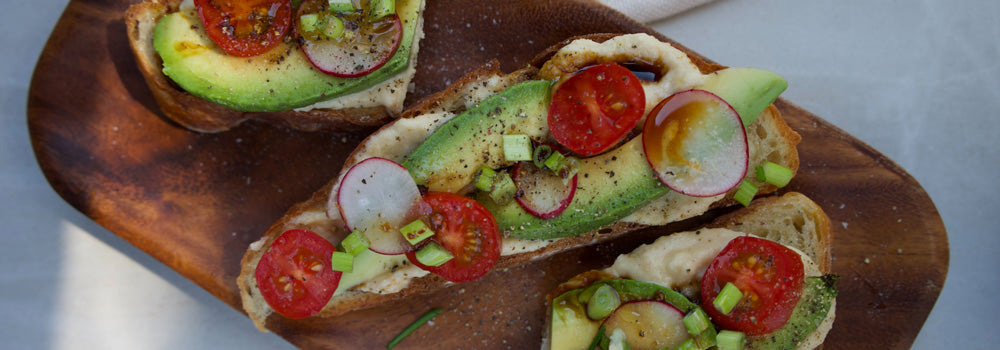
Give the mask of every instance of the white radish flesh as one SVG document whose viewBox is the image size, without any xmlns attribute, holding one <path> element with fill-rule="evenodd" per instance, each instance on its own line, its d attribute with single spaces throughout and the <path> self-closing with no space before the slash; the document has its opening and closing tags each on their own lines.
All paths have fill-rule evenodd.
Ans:
<svg viewBox="0 0 1000 350">
<path fill-rule="evenodd" d="M 351 167 L 340 182 L 340 186 L 336 196 L 331 196 L 331 200 L 336 199 L 336 203 L 330 203 L 327 210 L 338 210 L 349 229 L 361 231 L 370 241 L 370 249 L 381 254 L 401 254 L 414 249 L 398 230 L 415 219 L 421 196 L 417 185 L 404 167 L 390 160 L 382 158 L 369 158 Z"/>
<path fill-rule="evenodd" d="M 551 171 L 544 169 L 540 169 L 531 162 L 520 162 L 515 165 L 511 176 L 521 195 L 515 198 L 523 208 L 530 213 L 540 218 L 547 219 L 557 216 L 567 208 L 575 195 L 577 184 L 577 178 L 575 174 L 570 180 L 565 180 Z"/>
<path fill-rule="evenodd" d="M 617 308 L 604 322 L 605 336 L 610 337 L 614 330 L 619 329 L 624 332 L 626 341 L 633 350 L 675 348 L 685 341 L 690 338 L 683 321 L 684 314 L 678 309 L 667 303 L 660 301 L 645 300 L 626 303 Z"/>
</svg>

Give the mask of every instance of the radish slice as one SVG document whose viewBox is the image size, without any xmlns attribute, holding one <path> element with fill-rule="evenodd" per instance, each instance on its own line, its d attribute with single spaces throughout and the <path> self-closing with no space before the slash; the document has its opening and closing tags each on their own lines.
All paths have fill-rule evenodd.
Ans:
<svg viewBox="0 0 1000 350">
<path fill-rule="evenodd" d="M 300 6 L 297 17 L 315 14 L 320 16 L 317 24 L 305 28 L 301 19 L 295 21 L 296 29 L 303 52 L 314 66 L 325 73 L 340 77 L 356 77 L 368 74 L 384 65 L 396 53 L 402 37 L 402 23 L 397 15 L 386 16 L 371 22 L 365 12 L 335 13 L 325 9 L 326 0 L 306 0 Z M 336 38 L 329 37 L 324 31 L 329 22 L 344 26 Z"/>
<path fill-rule="evenodd" d="M 689 196 L 706 197 L 722 194 L 739 184 L 746 174 L 749 158 L 747 141 L 744 126 L 737 112 L 723 100 L 710 92 L 699 90 L 691 90 L 675 94 L 661 101 L 647 117 L 644 127 L 642 140 L 647 159 L 661 181 L 673 190 Z"/>
<path fill-rule="evenodd" d="M 661 349 L 668 348 L 673 349 L 678 347 L 690 337 L 683 322 L 684 314 L 672 305 L 661 301 L 646 300 L 626 303 L 617 308 L 604 322 L 605 334 L 609 338 L 615 329 L 620 329 L 624 332 L 626 341 L 632 349 Z"/>
<path fill-rule="evenodd" d="M 341 180 L 335 203 L 330 203 L 328 211 L 339 207 L 339 211 L 349 229 L 362 231 L 370 242 L 370 250 L 383 254 L 402 254 L 414 249 L 399 231 L 401 227 L 415 219 L 421 198 L 417 185 L 404 167 L 390 160 L 382 158 L 369 158 L 352 166 Z"/>
<path fill-rule="evenodd" d="M 545 219 L 557 216 L 569 206 L 575 194 L 577 186 L 577 176 L 575 175 L 567 181 L 549 170 L 537 168 L 530 160 L 516 163 L 511 172 L 511 176 L 520 195 L 516 197 L 517 202 L 528 212 L 540 218 Z"/>
</svg>

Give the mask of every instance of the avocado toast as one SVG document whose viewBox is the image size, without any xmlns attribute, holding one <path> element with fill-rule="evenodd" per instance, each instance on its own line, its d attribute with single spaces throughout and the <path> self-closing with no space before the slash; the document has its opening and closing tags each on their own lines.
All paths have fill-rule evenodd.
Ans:
<svg viewBox="0 0 1000 350">
<path fill-rule="evenodd" d="M 140 70 L 165 116 L 186 128 L 201 132 L 222 132 L 251 119 L 306 131 L 345 131 L 376 128 L 399 115 L 415 70 L 419 41 L 423 37 L 422 24 L 423 0 L 393 0 L 395 14 L 388 18 L 398 19 L 392 32 L 399 34 L 392 52 L 368 72 L 328 72 L 318 68 L 323 55 L 306 53 L 301 47 L 306 42 L 297 5 L 291 9 L 291 24 L 285 26 L 287 33 L 271 42 L 274 47 L 247 57 L 227 53 L 206 28 L 213 28 L 201 8 L 215 4 L 214 0 L 148 0 L 131 6 L 126 13 L 125 21 L 130 45 Z M 364 55 L 351 52 L 336 59 L 348 64 Z M 355 9 L 336 16 L 363 17 L 362 9 Z M 222 26 L 232 31 L 228 18 L 222 18 Z M 321 37 L 326 42 L 340 42 L 344 40 Z M 276 4 L 290 2 L 286 0 L 272 0 Z M 334 13 L 323 6 L 322 13 Z M 372 52 L 378 46 L 373 41 Z"/>
<path fill-rule="evenodd" d="M 829 219 L 821 208 L 806 196 L 795 191 L 782 195 L 757 199 L 747 208 L 738 209 L 714 220 L 707 227 L 692 231 L 669 234 L 618 257 L 611 267 L 582 273 L 568 280 L 548 294 L 547 335 L 542 349 L 584 349 L 596 342 L 601 349 L 609 348 L 615 341 L 607 334 L 622 333 L 618 346 L 627 345 L 634 349 L 660 348 L 705 349 L 714 346 L 728 349 L 717 338 L 722 332 L 738 335 L 737 348 L 756 349 L 814 349 L 821 345 L 834 320 L 837 277 L 829 274 L 832 228 Z M 721 280 L 738 285 L 743 297 L 725 313 L 717 310 L 722 294 L 711 290 Z M 637 316 L 638 322 L 623 326 L 619 319 Z M 617 314 L 624 311 L 636 312 L 625 317 Z"/>
<path fill-rule="evenodd" d="M 443 91 L 430 96 L 405 112 L 402 117 L 369 136 L 349 157 L 340 176 L 291 209 L 246 251 L 239 281 L 244 308 L 260 329 L 265 330 L 267 317 L 276 310 L 262 295 L 257 274 L 261 259 L 274 251 L 275 242 L 288 231 L 308 230 L 342 250 L 351 250 L 341 241 L 354 234 L 344 218 L 345 207 L 355 204 L 340 201 L 344 179 L 359 165 L 374 160 L 401 164 L 427 197 L 432 193 L 464 193 L 490 212 L 502 241 L 492 268 L 512 267 L 561 251 L 602 241 L 648 225 L 662 225 L 701 214 L 710 208 L 733 204 L 732 192 L 700 197 L 685 195 L 663 186 L 641 153 L 640 139 L 630 127 L 623 140 L 592 156 L 579 156 L 574 199 L 557 215 L 536 226 L 538 218 L 524 210 L 517 201 L 498 202 L 469 188 L 483 167 L 503 171 L 511 164 L 496 155 L 504 151 L 497 139 L 505 135 L 527 135 L 534 141 L 551 142 L 545 121 L 538 122 L 538 111 L 547 109 L 554 83 L 563 75 L 599 63 L 649 60 L 657 69 L 643 86 L 648 101 L 641 114 L 654 109 L 655 103 L 676 93 L 708 84 L 722 67 L 707 63 L 646 35 L 596 35 L 583 39 L 565 41 L 554 50 L 540 55 L 535 65 L 505 75 L 492 62 L 473 71 Z M 454 280 L 415 265 L 406 254 L 379 254 L 367 249 L 355 256 L 353 272 L 343 273 L 335 290 L 321 291 L 331 298 L 314 312 L 313 317 L 327 317 L 442 288 Z M 769 161 L 793 170 L 799 165 L 795 147 L 799 139 L 770 104 L 778 94 L 773 92 L 757 109 L 745 131 L 749 167 Z M 748 181 L 756 184 L 764 194 L 777 188 L 748 176 Z M 597 219 L 591 220 L 583 216 L 560 218 L 577 212 Z M 631 191 L 637 185 L 650 187 L 650 191 Z M 743 80 L 740 73 L 724 79 Z M 773 81 L 765 79 L 761 84 L 770 85 Z M 325 271 L 325 265 L 314 268 Z"/>
</svg>

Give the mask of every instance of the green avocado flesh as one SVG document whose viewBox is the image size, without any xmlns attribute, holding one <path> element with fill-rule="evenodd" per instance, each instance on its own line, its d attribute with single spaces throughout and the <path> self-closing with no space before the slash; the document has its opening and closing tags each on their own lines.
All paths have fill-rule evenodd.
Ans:
<svg viewBox="0 0 1000 350">
<path fill-rule="evenodd" d="M 411 49 L 419 18 L 420 0 L 397 0 L 397 11 L 403 25 L 403 35 L 396 53 L 385 65 L 370 74 L 353 78 L 343 78 L 325 74 L 314 67 L 294 42 L 284 42 L 264 54 L 252 57 L 239 57 L 227 55 L 201 30 L 202 22 L 195 11 L 179 11 L 165 15 L 158 21 L 153 34 L 153 45 L 163 62 L 163 73 L 186 91 L 201 98 L 232 109 L 251 112 L 265 112 L 282 111 L 308 106 L 317 102 L 362 91 L 407 69 L 411 57 Z"/>
<path fill-rule="evenodd" d="M 586 304 L 587 294 L 602 285 L 610 285 L 617 292 L 622 304 L 633 301 L 648 300 L 657 300 L 669 303 L 685 314 L 697 306 L 676 291 L 651 283 L 625 279 L 597 281 L 590 286 L 565 292 L 553 300 L 552 307 L 550 339 L 551 349 L 585 349 L 596 336 L 603 321 L 590 319 L 587 315 Z"/>
<path fill-rule="evenodd" d="M 787 81 L 777 74 L 763 69 L 744 67 L 733 67 L 717 71 L 706 76 L 706 81 L 698 88 L 711 92 L 729 103 L 740 116 L 745 126 L 749 126 L 761 112 L 775 100 L 787 87 Z"/>
<path fill-rule="evenodd" d="M 541 139 L 548 133 L 547 118 L 551 83 L 547 81 L 527 81 L 512 86 L 497 94 L 492 96 L 447 122 L 439 128 L 401 163 L 410 173 L 418 185 L 422 185 L 433 191 L 458 192 L 472 181 L 475 174 L 482 165 L 495 169 L 514 164 L 504 159 L 502 135 L 524 134 L 534 139 Z"/>
<path fill-rule="evenodd" d="M 697 306 L 675 291 L 652 283 L 623 279 L 600 281 L 590 286 L 568 291 L 555 298 L 552 303 L 550 337 L 551 349 L 585 349 L 597 335 L 603 320 L 592 320 L 587 315 L 585 302 L 587 293 L 601 284 L 611 285 L 619 293 L 622 303 L 641 300 L 660 300 L 671 304 L 686 314 Z M 805 278 L 802 296 L 785 326 L 767 336 L 750 338 L 747 349 L 794 349 L 805 336 L 815 331 L 826 317 L 837 294 L 834 284 L 837 278 L 831 275 Z"/>
</svg>

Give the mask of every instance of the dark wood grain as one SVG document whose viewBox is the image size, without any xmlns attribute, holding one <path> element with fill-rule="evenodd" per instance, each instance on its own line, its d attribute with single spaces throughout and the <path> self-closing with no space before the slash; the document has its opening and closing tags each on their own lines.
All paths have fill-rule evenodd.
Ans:
<svg viewBox="0 0 1000 350">
<path fill-rule="evenodd" d="M 109 230 L 184 275 L 234 308 L 241 309 L 235 281 L 243 251 L 292 204 L 305 198 L 338 172 L 346 155 L 365 135 L 298 132 L 251 122 L 225 133 L 209 135 L 190 132 L 164 120 L 135 66 L 127 44 L 122 17 L 128 0 L 72 0 L 55 28 L 37 64 L 28 98 L 28 127 L 37 159 L 50 184 L 67 202 Z M 938 212 L 921 186 L 892 160 L 816 116 L 782 99 L 777 104 L 793 128 L 803 135 L 801 172 L 787 189 L 805 193 L 822 205 L 835 223 L 834 272 L 841 274 L 836 323 L 826 342 L 826 349 L 907 349 L 912 343 L 944 285 L 949 256 L 947 237 Z M 277 323 L 274 331 L 301 348 L 381 348 L 395 334 L 432 306 L 447 310 L 399 346 L 416 349 L 433 343 L 438 348 L 536 348 L 543 334 L 544 295 L 560 282 L 584 270 L 607 266 L 615 256 L 667 232 L 694 227 L 705 220 L 697 219 L 639 232 L 607 244 L 577 249 L 520 268 L 494 272 L 478 281 L 457 285 L 421 298 L 351 313 L 332 321 L 303 320 Z M 415 89 L 407 103 L 440 89 L 466 71 L 493 58 L 500 59 L 505 72 L 520 68 L 545 47 L 571 36 L 598 32 L 649 32 L 653 30 L 593 2 L 568 0 L 507 2 L 438 0 L 428 2 Z"/>
</svg>

